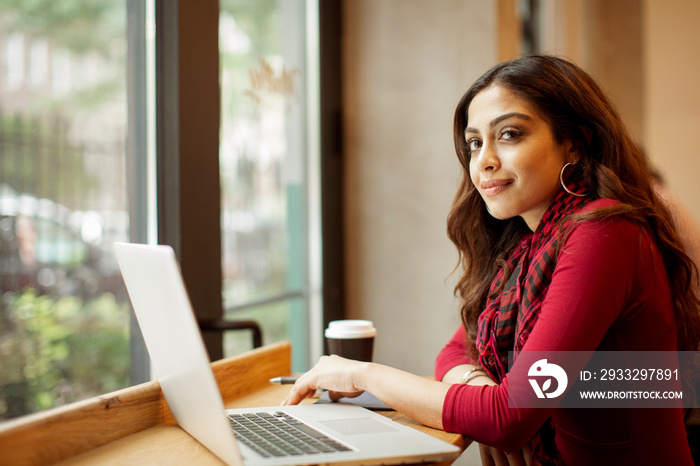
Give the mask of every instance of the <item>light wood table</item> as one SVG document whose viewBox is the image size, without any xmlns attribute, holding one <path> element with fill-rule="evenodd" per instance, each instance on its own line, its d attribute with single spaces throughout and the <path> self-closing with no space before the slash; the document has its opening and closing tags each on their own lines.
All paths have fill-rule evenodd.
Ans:
<svg viewBox="0 0 700 466">
<path fill-rule="evenodd" d="M 222 465 L 221 461 L 174 423 L 157 380 L 116 392 L 40 413 L 0 423 L 0 464 L 17 465 L 43 465 L 60 463 L 66 465 L 120 464 L 173 464 Z M 232 408 L 279 405 L 291 387 L 268 384 L 269 378 L 291 374 L 291 347 L 288 341 L 253 350 L 242 355 L 211 363 L 226 408 Z M 462 436 L 430 428 L 396 412 L 381 412 L 396 421 L 409 425 L 455 445 L 465 448 Z"/>
</svg>

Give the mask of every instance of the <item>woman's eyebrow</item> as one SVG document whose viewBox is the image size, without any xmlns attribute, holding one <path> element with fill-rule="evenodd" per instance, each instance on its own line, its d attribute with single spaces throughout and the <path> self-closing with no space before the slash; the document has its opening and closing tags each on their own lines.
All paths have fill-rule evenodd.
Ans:
<svg viewBox="0 0 700 466">
<path fill-rule="evenodd" d="M 513 117 L 521 118 L 522 119 L 531 121 L 533 118 L 529 115 L 523 113 L 517 112 L 510 112 L 499 116 L 490 122 L 489 126 L 491 129 L 503 121 Z M 477 128 L 467 127 L 464 132 L 469 133 L 479 134 L 480 132 Z"/>
</svg>

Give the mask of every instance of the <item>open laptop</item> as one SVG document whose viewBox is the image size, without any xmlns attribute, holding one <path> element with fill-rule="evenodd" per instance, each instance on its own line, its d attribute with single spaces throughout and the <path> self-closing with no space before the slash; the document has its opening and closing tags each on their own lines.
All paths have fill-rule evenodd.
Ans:
<svg viewBox="0 0 700 466">
<path fill-rule="evenodd" d="M 454 459 L 462 452 L 459 448 L 410 427 L 399 424 L 381 415 L 355 405 L 338 403 L 277 407 L 225 410 L 194 315 L 174 251 L 170 247 L 122 243 L 115 243 L 116 256 L 155 370 L 166 400 L 176 422 L 203 445 L 228 464 L 242 465 L 360 464 L 367 465 L 429 462 Z M 262 431 L 269 428 L 272 434 Z"/>
</svg>

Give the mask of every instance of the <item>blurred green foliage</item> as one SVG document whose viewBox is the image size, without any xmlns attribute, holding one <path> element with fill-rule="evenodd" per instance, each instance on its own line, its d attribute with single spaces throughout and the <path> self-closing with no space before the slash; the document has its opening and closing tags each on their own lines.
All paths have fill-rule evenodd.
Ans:
<svg viewBox="0 0 700 466">
<path fill-rule="evenodd" d="M 75 297 L 62 297 L 38 296 L 32 289 L 19 293 L 7 293 L 3 296 L 0 324 L 0 420 L 68 403 L 129 386 L 129 305 L 118 303 L 111 294 L 107 293 L 87 302 Z"/>
</svg>

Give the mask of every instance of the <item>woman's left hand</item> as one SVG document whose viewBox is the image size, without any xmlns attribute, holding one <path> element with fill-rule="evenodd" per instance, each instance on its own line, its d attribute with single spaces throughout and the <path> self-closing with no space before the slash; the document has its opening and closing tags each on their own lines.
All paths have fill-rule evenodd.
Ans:
<svg viewBox="0 0 700 466">
<path fill-rule="evenodd" d="M 300 403 L 303 399 L 314 395 L 317 389 L 328 389 L 331 400 L 335 401 L 343 397 L 357 397 L 365 390 L 364 377 L 368 363 L 346 359 L 333 355 L 331 356 L 323 356 L 311 370 L 301 376 L 296 382 L 282 405 L 294 405 Z"/>
</svg>

